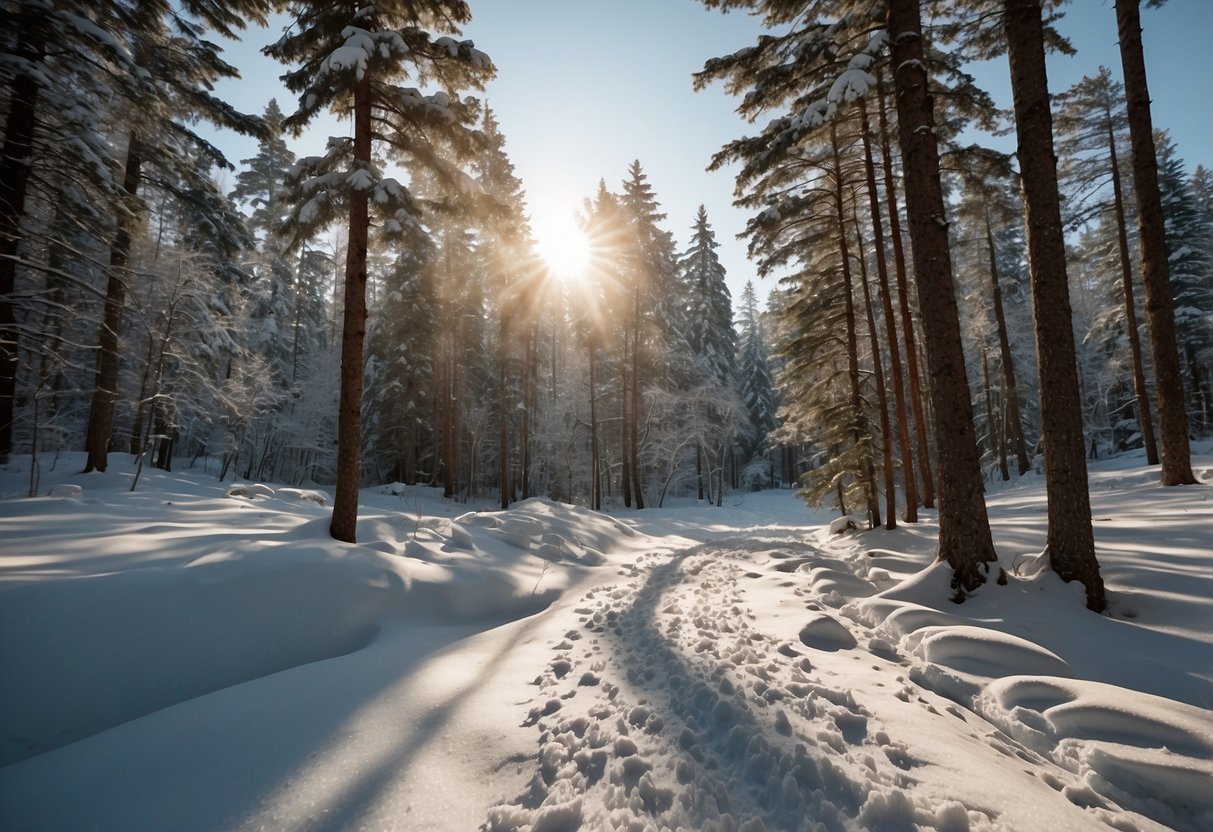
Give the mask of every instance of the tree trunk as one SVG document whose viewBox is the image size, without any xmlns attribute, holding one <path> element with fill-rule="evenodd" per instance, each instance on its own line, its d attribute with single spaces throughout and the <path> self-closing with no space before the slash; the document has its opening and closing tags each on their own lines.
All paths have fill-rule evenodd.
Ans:
<svg viewBox="0 0 1213 832">
<path fill-rule="evenodd" d="M 1153 426 L 1153 418 L 1145 374 L 1135 308 L 1136 304 L 1132 281 L 1132 270 L 1119 165 L 1110 113 L 1108 119 L 1108 135 L 1114 202 L 1126 321 L 1126 329 L 1131 351 L 1137 415 L 1149 466 L 1160 462 Z"/>
<path fill-rule="evenodd" d="M 596 349 L 591 335 L 589 350 L 589 391 L 591 446 L 591 508 L 595 511 L 600 511 L 602 506 L 602 492 L 600 472 L 600 456 L 596 394 Z"/>
<path fill-rule="evenodd" d="M 1020 477 L 1025 475 L 1030 467 L 1023 430 L 1015 368 L 1011 351 L 999 276 L 996 253 L 989 211 L 985 212 L 985 228 L 992 296 L 992 303 L 996 320 L 1003 374 L 1003 381 L 1007 391 L 1005 403 L 1008 413 L 1007 419 L 1010 423 Z"/>
<path fill-rule="evenodd" d="M 39 92 L 38 83 L 32 75 L 24 73 L 16 76 L 10 82 L 3 148 L 0 152 L 0 464 L 7 464 L 12 450 L 12 434 L 18 360 L 18 331 L 16 326 L 15 293 L 16 260 L 22 237 L 20 225 L 24 215 Z M 28 61 L 40 61 L 43 55 L 42 35 L 35 34 L 34 39 L 28 41 L 20 31 L 15 52 Z M 40 27 L 33 27 L 36 33 L 41 33 Z"/>
<path fill-rule="evenodd" d="M 998 427 L 994 417 L 993 391 L 991 383 L 987 348 L 983 344 L 982 351 L 982 360 L 984 391 L 986 410 L 987 439 L 991 452 L 997 456 L 999 464 L 1000 474 L 1003 481 L 1008 481 L 1010 477 L 1005 446 L 1000 440 Z"/>
<path fill-rule="evenodd" d="M 1044 446 L 1048 517 L 1047 550 L 1052 568 L 1064 581 L 1079 580 L 1086 590 L 1087 607 L 1101 612 L 1107 604 L 1095 554 L 1088 489 L 1080 395 L 1067 277 L 1045 60 L 1041 0 L 1003 0 L 1016 123 L 1017 153 L 1022 174 L 1040 386 L 1041 423 Z"/>
<path fill-rule="evenodd" d="M 640 311 L 640 293 L 638 288 L 634 295 L 634 320 L 637 322 L 633 340 L 632 360 L 631 413 L 631 470 L 633 481 L 633 491 L 635 496 L 637 509 L 644 509 L 643 477 L 639 461 L 639 416 L 641 401 L 639 382 L 640 376 L 640 333 L 639 322 L 641 318 Z"/>
<path fill-rule="evenodd" d="M 621 387 L 619 397 L 620 419 L 619 433 L 621 466 L 621 491 L 625 507 L 632 508 L 632 477 L 630 467 L 631 454 L 630 449 L 629 431 L 631 424 L 628 414 L 629 392 L 628 369 L 628 334 L 626 328 L 623 334 L 624 346 L 620 369 Z"/>
<path fill-rule="evenodd" d="M 921 502 L 923 507 L 930 508 L 934 505 L 935 486 L 929 456 L 929 438 L 919 368 L 919 351 L 909 301 L 907 269 L 893 166 L 882 73 L 878 70 L 877 78 L 879 127 L 881 142 L 882 164 L 895 266 L 899 310 L 905 339 L 907 379 L 910 392 L 910 399 L 918 442 L 918 470 L 922 478 Z"/>
<path fill-rule="evenodd" d="M 923 322 L 939 469 L 939 531 L 937 559 L 948 562 L 953 571 L 953 600 L 958 602 L 985 582 L 990 564 L 997 562 L 987 517 L 960 332 L 940 176 L 932 97 L 929 92 L 918 0 L 888 0 L 888 31 L 892 33 L 899 132 L 917 290 Z"/>
<path fill-rule="evenodd" d="M 103 320 L 98 337 L 99 350 L 94 390 L 92 397 L 86 439 L 87 460 L 84 472 L 105 471 L 112 432 L 117 394 L 119 363 L 119 336 L 124 312 L 127 274 L 134 218 L 124 209 L 117 214 L 116 231 L 111 247 Z M 123 183 L 125 193 L 133 199 L 138 191 L 143 160 L 139 137 L 133 130 L 129 140 Z"/>
<path fill-rule="evenodd" d="M 359 490 L 361 479 L 361 414 L 363 379 L 363 351 L 366 323 L 366 296 L 369 217 L 368 196 L 364 189 L 350 192 L 350 209 L 346 263 L 340 377 L 336 487 L 330 534 L 334 539 L 355 543 Z M 369 168 L 371 164 L 371 89 L 369 76 L 365 76 L 355 85 L 354 108 L 354 161 L 359 168 Z"/>
<path fill-rule="evenodd" d="M 905 522 L 916 523 L 918 498 L 904 389 L 901 353 L 890 289 L 884 237 L 875 172 L 867 110 L 861 98 L 859 104 L 870 216 L 872 221 L 878 280 L 890 356 L 891 383 L 894 391 L 905 502 Z"/>
<path fill-rule="evenodd" d="M 499 452 L 498 450 L 500 503 L 502 511 L 508 509 L 512 498 L 512 492 L 510 480 L 509 413 L 509 404 L 507 386 L 507 358 L 509 331 L 507 316 L 503 312 L 499 322 L 498 367 L 499 371 L 498 432 Z"/>
<path fill-rule="evenodd" d="M 881 353 L 864 254 L 865 248 L 858 218 L 854 217 L 857 244 L 858 260 L 860 267 L 860 281 L 862 286 L 872 359 L 874 379 L 877 392 L 880 415 L 882 444 L 882 461 L 886 508 L 885 528 L 891 530 L 896 529 L 896 496 L 892 452 L 893 440 Z M 854 209 L 858 210 L 857 201 Z"/>
<path fill-rule="evenodd" d="M 1197 483 L 1191 469 L 1188 430 L 1173 308 L 1173 301 L 1153 135 L 1152 119 L 1142 43 L 1138 0 L 1115 0 L 1131 142 L 1135 191 L 1137 204 L 1146 316 L 1155 375 L 1155 386 L 1159 409 L 1159 429 L 1162 461 L 1160 482 L 1165 486 Z"/>
<path fill-rule="evenodd" d="M 832 182 L 835 210 L 835 218 L 844 289 L 847 355 L 853 430 L 852 441 L 857 447 L 862 445 L 864 434 L 869 433 L 863 413 L 858 360 L 858 343 L 853 294 L 853 280 L 850 268 L 850 255 L 846 231 L 846 214 L 844 204 L 844 182 L 841 164 L 841 154 L 835 122 L 831 122 L 830 133 L 832 148 Z M 879 505 L 876 495 L 874 465 L 868 452 L 864 469 L 865 488 L 869 513 L 869 527 L 874 528 L 880 524 Z"/>
</svg>

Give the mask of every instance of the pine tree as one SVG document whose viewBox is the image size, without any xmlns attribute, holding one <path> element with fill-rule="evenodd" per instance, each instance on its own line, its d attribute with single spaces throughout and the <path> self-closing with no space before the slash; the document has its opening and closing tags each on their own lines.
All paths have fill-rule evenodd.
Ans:
<svg viewBox="0 0 1213 832">
<path fill-rule="evenodd" d="M 722 504 L 724 471 L 735 433 L 750 427 L 736 424 L 734 413 L 741 409 L 731 404 L 736 397 L 736 334 L 733 328 L 731 298 L 725 279 L 726 273 L 715 251 L 718 246 L 705 209 L 701 204 L 692 229 L 691 243 L 680 261 L 682 278 L 688 297 L 687 331 L 691 355 L 696 365 L 702 399 L 712 405 L 703 415 L 707 438 L 701 451 L 707 458 L 710 468 L 717 472 L 717 481 L 713 489 L 717 506 Z"/>
<path fill-rule="evenodd" d="M 928 87 L 919 0 L 888 0 L 887 31 L 899 33 L 892 41 L 899 132 L 916 281 L 926 343 L 938 459 L 940 505 L 938 559 L 947 561 L 953 570 L 952 588 L 957 601 L 984 584 L 991 563 L 997 563 L 987 518 L 957 311 L 939 169 L 938 140 L 934 131 L 933 101 Z"/>
<path fill-rule="evenodd" d="M 1116 259 L 1121 278 L 1121 288 L 1123 324 L 1130 349 L 1132 374 L 1136 399 L 1136 413 L 1149 465 L 1158 464 L 1158 454 L 1137 321 L 1135 293 L 1133 287 L 1126 204 L 1124 198 L 1118 149 L 1127 128 L 1127 116 L 1123 107 L 1123 85 L 1113 81 L 1107 67 L 1100 67 L 1096 75 L 1085 77 L 1058 98 L 1060 107 L 1057 123 L 1060 145 L 1066 161 L 1061 170 L 1063 184 L 1073 203 L 1071 223 L 1080 222 L 1086 217 L 1107 213 L 1114 219 L 1116 230 Z M 1111 200 L 1100 198 L 1101 184 L 1108 181 L 1112 184 Z"/>
<path fill-rule="evenodd" d="M 768 341 L 752 280 L 747 282 L 741 297 L 741 312 L 737 356 L 737 373 L 739 394 L 748 412 L 752 433 L 742 440 L 743 459 L 751 460 L 767 446 L 768 436 L 778 425 L 775 415 L 778 407 L 769 360 Z"/>
<path fill-rule="evenodd" d="M 1124 79 L 1132 153 L 1134 190 L 1136 198 L 1145 304 L 1159 412 L 1159 436 L 1162 460 L 1161 483 L 1166 486 L 1196 483 L 1191 469 L 1187 419 L 1177 341 L 1173 297 L 1169 273 L 1165 226 L 1160 194 L 1149 96 L 1141 37 L 1139 0 L 1116 0 L 1115 6 Z"/>
<path fill-rule="evenodd" d="M 336 4 L 322 0 L 279 0 L 277 7 L 288 10 L 296 24 L 265 53 L 286 63 L 301 65 L 283 76 L 288 89 L 300 95 L 299 109 L 285 120 L 286 129 L 298 131 L 324 109 L 353 117 L 353 137 L 331 140 L 324 156 L 306 158 L 299 167 L 301 201 L 292 215 L 296 241 L 346 212 L 348 237 L 345 275 L 338 441 L 337 486 L 331 532 L 336 539 L 354 542 L 361 471 L 361 423 L 368 243 L 372 208 L 381 221 L 380 232 L 399 238 L 417 237 L 423 209 L 404 185 L 382 174 L 374 159 L 376 151 L 411 159 L 453 183 L 468 181 L 466 175 L 435 148 L 448 149 L 454 157 L 469 156 L 481 145 L 469 124 L 473 110 L 454 93 L 466 87 L 478 88 L 494 73 L 490 60 L 469 41 L 457 41 L 458 26 L 470 20 L 470 9 L 462 0 L 384 0 Z M 399 85 L 401 80 L 413 74 L 441 83 L 448 88 L 429 95 Z"/>
<path fill-rule="evenodd" d="M 1189 422 L 1197 430 L 1207 433 L 1213 425 L 1213 226 L 1201 208 L 1196 191 L 1173 142 L 1164 130 L 1155 134 L 1159 185 L 1168 253 L 1168 267 L 1173 295 L 1176 332 L 1187 393 Z"/>
<path fill-rule="evenodd" d="M 1085 449 L 1070 302 L 1065 265 L 1065 251 L 1045 63 L 1045 42 L 1041 0 L 1004 0 L 1004 22 L 1012 79 L 1018 154 L 1022 176 L 1037 347 L 1048 505 L 1048 534 L 1046 548 L 1052 568 L 1064 581 L 1079 580 L 1086 590 L 1088 608 L 1097 612 L 1106 608 L 1106 598 L 1095 555 L 1085 460 Z"/>
<path fill-rule="evenodd" d="M 236 69 L 221 59 L 218 45 L 202 37 L 208 28 L 231 39 L 248 21 L 263 22 L 267 0 L 229 0 L 224 3 L 189 0 L 178 5 L 159 0 L 131 0 L 129 11 L 123 6 L 134 67 L 132 86 L 125 90 L 127 112 L 132 115 L 125 149 L 122 183 L 129 205 L 116 213 L 110 252 L 104 316 L 98 335 L 97 369 L 88 425 L 86 472 L 106 469 L 118 391 L 121 331 L 125 309 L 132 241 L 137 217 L 147 209 L 138 196 L 145 179 L 153 178 L 162 183 L 183 180 L 176 189 L 178 197 L 200 196 L 213 187 L 209 174 L 211 166 L 231 167 L 221 153 L 188 126 L 199 117 L 250 136 L 263 131 L 261 120 L 238 112 L 209 92 L 218 79 L 237 77 Z"/>
</svg>

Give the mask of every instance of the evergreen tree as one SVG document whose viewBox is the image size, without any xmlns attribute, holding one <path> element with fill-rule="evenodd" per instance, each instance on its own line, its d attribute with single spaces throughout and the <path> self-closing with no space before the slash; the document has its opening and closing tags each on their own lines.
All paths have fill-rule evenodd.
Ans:
<svg viewBox="0 0 1213 832">
<path fill-rule="evenodd" d="M 1045 34 L 1040 0 L 1004 0 L 1004 20 L 1014 99 L 1018 158 L 1021 166 L 1035 323 L 1048 503 L 1048 536 L 1046 548 L 1053 570 L 1065 581 L 1080 580 L 1086 591 L 1088 608 L 1097 612 L 1106 608 L 1106 598 L 1095 554 L 1085 460 L 1085 449 L 1070 301 L 1065 264 L 1065 252 L 1045 62 Z"/>
<path fill-rule="evenodd" d="M 1107 67 L 1101 67 L 1096 75 L 1085 77 L 1058 98 L 1060 106 L 1057 123 L 1065 163 L 1061 169 L 1062 181 L 1070 196 L 1071 224 L 1088 217 L 1106 213 L 1114 219 L 1116 232 L 1116 263 L 1121 279 L 1122 311 L 1112 319 L 1122 322 L 1130 350 L 1138 422 L 1149 465 L 1159 462 L 1138 327 L 1129 243 L 1127 208 L 1123 192 L 1118 143 L 1123 143 L 1128 119 L 1123 106 L 1123 86 L 1113 81 Z M 1110 200 L 1106 195 L 1105 181 L 1111 184 Z M 1104 315 L 1104 325 L 1111 321 Z"/>
<path fill-rule="evenodd" d="M 775 415 L 778 407 L 770 365 L 768 339 L 752 281 L 747 281 L 741 297 L 741 312 L 737 356 L 737 374 L 739 394 L 747 410 L 753 431 L 742 439 L 742 457 L 750 461 L 767 446 L 769 434 L 779 426 Z"/>
<path fill-rule="evenodd" d="M 935 442 L 939 461 L 940 527 L 937 557 L 952 566 L 954 598 L 958 601 L 985 582 L 991 563 L 997 563 L 983 498 L 980 466 L 960 335 L 939 169 L 938 140 L 934 131 L 934 107 L 927 80 L 919 0 L 888 0 L 887 30 L 899 34 L 892 39 L 900 143 L 913 254 L 931 384 L 930 390 L 935 422 Z"/>
<path fill-rule="evenodd" d="M 263 22 L 267 0 L 229 0 L 223 3 L 195 0 L 175 4 L 162 0 L 133 0 L 121 6 L 134 69 L 131 85 L 122 91 L 126 97 L 124 114 L 130 119 L 121 181 L 128 200 L 127 209 L 117 211 L 110 251 L 104 315 L 98 335 L 97 369 L 88 425 L 86 471 L 106 469 L 118 391 L 121 331 L 124 317 L 131 247 L 137 219 L 146 209 L 139 192 L 145 181 L 151 181 L 182 199 L 215 202 L 207 192 L 215 189 L 209 173 L 212 166 L 231 167 L 221 153 L 188 126 L 200 118 L 251 136 L 264 130 L 260 119 L 241 114 L 209 92 L 219 79 L 238 77 L 236 69 L 221 59 L 219 46 L 203 37 L 207 29 L 230 38 L 249 21 Z"/>
<path fill-rule="evenodd" d="M 1196 483 L 1191 467 L 1187 419 L 1177 341 L 1173 296 L 1169 273 L 1165 225 L 1161 202 L 1150 105 L 1141 35 L 1139 0 L 1116 0 L 1115 6 L 1125 87 L 1132 153 L 1134 190 L 1136 198 L 1145 304 L 1159 412 L 1159 436 L 1162 462 L 1161 483 L 1166 486 Z"/>
<path fill-rule="evenodd" d="M 1200 204 L 1197 192 L 1185 170 L 1174 143 L 1163 130 L 1155 134 L 1159 186 L 1168 254 L 1168 268 L 1173 294 L 1176 331 L 1187 395 L 1189 423 L 1198 431 L 1206 434 L 1213 425 L 1213 226 Z"/>
<path fill-rule="evenodd" d="M 373 3 L 334 4 L 325 0 L 278 0 L 277 7 L 288 10 L 295 23 L 266 53 L 288 64 L 300 64 L 283 77 L 288 89 L 300 95 L 298 110 L 284 121 L 287 129 L 299 131 L 324 108 L 353 118 L 353 137 L 331 140 L 324 156 L 306 158 L 298 168 L 300 201 L 292 215 L 295 242 L 346 213 L 348 238 L 345 274 L 338 443 L 337 486 L 331 532 L 336 539 L 354 542 L 361 471 L 361 424 L 368 243 L 372 209 L 380 219 L 379 231 L 398 239 L 416 238 L 423 209 L 404 185 L 382 173 L 375 160 L 376 151 L 413 161 L 455 184 L 468 181 L 467 195 L 475 193 L 471 180 L 437 149 L 448 150 L 454 158 L 470 156 L 481 144 L 470 123 L 474 110 L 454 93 L 468 87 L 478 88 L 494 73 L 490 60 L 469 41 L 454 40 L 471 13 L 463 0 L 379 0 Z M 411 75 L 442 84 L 447 88 L 428 95 L 399 83 Z"/>
</svg>

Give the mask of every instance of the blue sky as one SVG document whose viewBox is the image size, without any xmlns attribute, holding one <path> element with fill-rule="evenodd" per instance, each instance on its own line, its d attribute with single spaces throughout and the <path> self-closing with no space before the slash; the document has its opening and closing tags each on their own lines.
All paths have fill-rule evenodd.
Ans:
<svg viewBox="0 0 1213 832">
<path fill-rule="evenodd" d="M 668 215 L 667 226 L 684 246 L 697 206 L 704 203 L 721 245 L 720 252 L 735 299 L 754 271 L 736 234 L 744 228 L 746 215 L 732 207 L 732 174 L 704 172 L 711 155 L 729 140 L 754 130 L 733 113 L 735 102 L 718 89 L 694 93 L 690 76 L 709 58 L 729 53 L 752 43 L 760 29 L 756 20 L 743 14 L 710 12 L 694 0 L 470 0 L 474 18 L 465 31 L 497 64 L 498 76 L 485 93 L 507 137 L 507 148 L 526 189 L 531 212 L 538 225 L 558 228 L 603 179 L 616 190 L 631 160 L 639 158 Z M 1155 126 L 1170 129 L 1191 170 L 1197 163 L 1213 168 L 1213 50 L 1207 35 L 1213 28 L 1213 0 L 1171 0 L 1160 10 L 1143 10 L 1143 27 Z M 1058 92 L 1104 63 L 1120 76 L 1113 0 L 1077 0 L 1069 5 L 1061 28 L 1079 50 L 1077 57 L 1052 56 L 1049 67 L 1051 89 Z M 246 111 L 259 112 L 273 95 L 288 113 L 295 103 L 276 80 L 282 69 L 255 51 L 278 36 L 275 30 L 246 32 L 244 43 L 230 47 L 227 58 L 243 70 L 243 80 L 223 85 L 218 92 Z M 975 75 L 1003 106 L 1010 103 L 1009 78 L 1004 58 L 974 68 Z M 326 135 L 344 131 L 343 125 L 327 121 L 292 144 L 300 155 L 321 152 Z M 222 137 L 218 142 L 234 161 L 251 156 L 254 145 L 238 137 Z M 772 286 L 759 284 L 760 296 Z"/>
</svg>

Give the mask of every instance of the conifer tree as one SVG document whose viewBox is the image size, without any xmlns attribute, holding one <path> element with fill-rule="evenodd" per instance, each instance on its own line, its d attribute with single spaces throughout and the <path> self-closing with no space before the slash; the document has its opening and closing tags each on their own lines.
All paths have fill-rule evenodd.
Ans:
<svg viewBox="0 0 1213 832">
<path fill-rule="evenodd" d="M 1145 305 L 1159 412 L 1159 438 L 1161 454 L 1161 483 L 1166 486 L 1196 483 L 1191 468 L 1187 418 L 1178 350 L 1173 296 L 1169 272 L 1165 224 L 1162 208 L 1145 63 L 1141 35 L 1139 0 L 1116 0 L 1115 7 L 1125 88 L 1132 154 L 1134 191 L 1136 199 Z"/>
<path fill-rule="evenodd" d="M 138 192 L 145 181 L 151 179 L 185 199 L 213 190 L 209 172 L 211 166 L 232 167 L 220 152 L 188 126 L 199 117 L 250 136 L 264 130 L 260 119 L 239 113 L 210 92 L 218 79 L 237 77 L 236 69 L 221 59 L 219 46 L 203 37 L 208 28 L 230 39 L 250 21 L 263 22 L 268 0 L 228 0 L 222 3 L 192 0 L 176 4 L 161 0 L 132 0 L 122 5 L 134 70 L 132 86 L 125 90 L 127 114 L 131 116 L 123 163 L 122 186 L 128 201 L 127 209 L 117 211 L 110 251 L 104 315 L 98 335 L 97 370 L 88 423 L 86 472 L 106 469 L 118 391 L 121 330 L 124 316 L 131 247 L 137 217 L 145 211 Z M 182 186 L 173 187 L 174 178 L 183 179 Z"/>
<path fill-rule="evenodd" d="M 403 240 L 420 236 L 423 208 L 404 185 L 380 172 L 375 152 L 412 160 L 463 189 L 466 199 L 476 193 L 472 181 L 442 151 L 457 158 L 470 156 L 481 144 L 469 123 L 475 113 L 456 93 L 468 87 L 479 88 L 493 73 L 492 63 L 469 40 L 458 41 L 459 27 L 470 19 L 469 6 L 461 0 L 377 0 L 373 2 L 332 3 L 325 0 L 278 0 L 277 7 L 289 11 L 295 25 L 265 53 L 295 67 L 283 77 L 288 89 L 300 95 L 299 108 L 284 121 L 287 129 L 299 131 L 324 108 L 353 118 L 353 136 L 331 141 L 325 155 L 304 159 L 298 169 L 300 201 L 292 215 L 295 241 L 345 213 L 348 237 L 345 274 L 338 443 L 337 485 L 331 533 L 338 540 L 354 542 L 361 471 L 361 424 L 368 243 L 372 209 L 381 220 L 380 231 Z M 446 88 L 428 95 L 400 83 L 411 77 L 421 82 L 434 80 Z"/>
<path fill-rule="evenodd" d="M 1048 505 L 1048 534 L 1046 548 L 1051 567 L 1064 581 L 1080 580 L 1086 591 L 1088 609 L 1098 612 L 1106 607 L 1106 598 L 1095 555 L 1085 458 L 1085 448 L 1069 294 L 1065 264 L 1065 251 L 1045 63 L 1045 40 L 1041 0 L 1004 0 L 1004 24 L 1011 70 L 1018 154 L 1022 176 L 1036 336 Z"/>
<path fill-rule="evenodd" d="M 747 282 L 741 297 L 740 333 L 738 339 L 737 362 L 738 392 L 748 412 L 752 433 L 743 439 L 743 456 L 748 462 L 766 446 L 768 435 L 777 427 L 776 412 L 778 407 L 769 361 L 769 351 L 767 337 L 752 280 Z"/>
<path fill-rule="evenodd" d="M 954 599 L 958 601 L 985 582 L 991 563 L 997 563 L 984 502 L 980 467 L 960 333 L 939 170 L 938 140 L 934 130 L 934 106 L 928 85 L 919 0 L 888 0 L 887 30 L 894 33 L 892 48 L 900 143 L 917 287 L 924 329 L 939 468 L 940 526 L 937 557 L 952 566 Z"/>
<path fill-rule="evenodd" d="M 1129 346 L 1136 403 L 1136 415 L 1149 465 L 1159 464 L 1158 453 L 1138 327 L 1129 242 L 1128 223 L 1118 148 L 1127 127 L 1123 86 L 1112 80 L 1110 70 L 1101 66 L 1095 75 L 1085 77 L 1059 97 L 1058 132 L 1065 163 L 1061 171 L 1064 186 L 1071 196 L 1071 223 L 1081 222 L 1085 217 L 1108 212 L 1116 224 L 1116 257 L 1120 275 L 1124 327 Z M 1104 182 L 1111 183 L 1111 202 L 1098 196 Z"/>
</svg>

